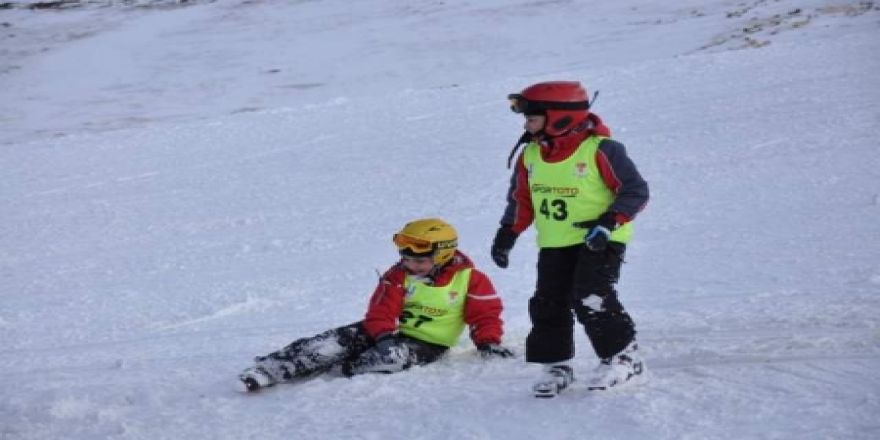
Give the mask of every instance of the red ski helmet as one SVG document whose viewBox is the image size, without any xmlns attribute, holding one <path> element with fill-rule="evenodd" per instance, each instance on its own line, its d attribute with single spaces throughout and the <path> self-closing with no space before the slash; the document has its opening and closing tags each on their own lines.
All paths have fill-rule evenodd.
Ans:
<svg viewBox="0 0 880 440">
<path fill-rule="evenodd" d="M 507 97 L 511 103 L 511 110 L 516 113 L 522 113 L 526 115 L 542 114 L 547 118 L 544 131 L 548 136 L 557 136 L 566 132 L 587 118 L 589 114 L 589 100 L 587 92 L 578 81 L 550 81 L 531 85 L 517 94 L 511 94 Z"/>
</svg>

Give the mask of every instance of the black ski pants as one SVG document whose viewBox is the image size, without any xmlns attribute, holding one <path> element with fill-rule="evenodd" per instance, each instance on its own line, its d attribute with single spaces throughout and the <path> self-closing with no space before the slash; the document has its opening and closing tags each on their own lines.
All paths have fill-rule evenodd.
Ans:
<svg viewBox="0 0 880 440">
<path fill-rule="evenodd" d="M 277 382 L 288 381 L 327 372 L 337 368 L 345 376 L 374 372 L 379 373 L 392 373 L 407 369 L 414 365 L 421 365 L 436 361 L 447 351 L 447 347 L 432 344 L 402 335 L 395 336 L 393 352 L 392 356 L 383 356 L 374 350 L 375 343 L 367 334 L 360 321 L 349 325 L 328 330 L 314 336 L 297 339 L 280 350 L 255 359 L 257 365 L 266 369 Z"/>
<path fill-rule="evenodd" d="M 526 362 L 550 363 L 570 360 L 574 355 L 574 317 L 582 324 L 597 356 L 603 359 L 608 358 L 624 349 L 635 337 L 634 323 L 618 299 L 614 285 L 617 281 L 625 250 L 625 244 L 611 242 L 604 252 L 591 252 L 583 244 L 561 248 L 545 248 L 540 250 L 537 266 L 537 285 L 535 293 L 528 304 L 532 327 L 526 342 Z"/>
</svg>

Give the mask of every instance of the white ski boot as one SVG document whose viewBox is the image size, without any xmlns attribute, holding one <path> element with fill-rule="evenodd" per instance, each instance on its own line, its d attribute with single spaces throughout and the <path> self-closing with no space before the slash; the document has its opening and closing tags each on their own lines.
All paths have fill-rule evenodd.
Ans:
<svg viewBox="0 0 880 440">
<path fill-rule="evenodd" d="M 535 397 L 542 398 L 550 398 L 554 397 L 571 384 L 574 380 L 573 370 L 569 365 L 563 364 L 545 365 L 542 375 L 533 387 Z"/>
<path fill-rule="evenodd" d="M 273 386 L 276 382 L 262 366 L 256 366 L 245 369 L 239 376 L 241 392 L 254 392 L 258 391 L 262 388 Z"/>
<path fill-rule="evenodd" d="M 607 359 L 602 359 L 599 365 L 594 371 L 594 376 L 590 381 L 588 385 L 588 390 L 607 390 L 615 387 L 615 389 L 644 382 L 646 372 L 643 361 L 639 355 L 637 342 L 633 341 L 619 353 Z"/>
</svg>

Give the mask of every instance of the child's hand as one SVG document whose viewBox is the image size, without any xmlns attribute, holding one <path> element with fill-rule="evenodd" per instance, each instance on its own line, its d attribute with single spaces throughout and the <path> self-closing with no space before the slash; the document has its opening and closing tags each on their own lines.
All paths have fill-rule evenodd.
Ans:
<svg viewBox="0 0 880 440">
<path fill-rule="evenodd" d="M 584 239 L 586 245 L 589 250 L 595 252 L 603 252 L 606 248 L 612 231 L 616 229 L 617 225 L 612 213 L 605 213 L 595 220 L 574 223 L 573 226 L 580 228 L 588 229 Z"/>
<path fill-rule="evenodd" d="M 495 358 L 510 358 L 516 355 L 509 349 L 499 344 L 488 343 L 486 344 L 479 344 L 477 347 L 479 352 L 482 358 L 486 359 Z"/>
<path fill-rule="evenodd" d="M 509 263 L 508 254 L 513 247 L 517 238 L 517 234 L 507 227 L 501 226 L 497 232 L 491 248 L 491 256 L 496 265 L 501 268 L 507 268 Z"/>
</svg>

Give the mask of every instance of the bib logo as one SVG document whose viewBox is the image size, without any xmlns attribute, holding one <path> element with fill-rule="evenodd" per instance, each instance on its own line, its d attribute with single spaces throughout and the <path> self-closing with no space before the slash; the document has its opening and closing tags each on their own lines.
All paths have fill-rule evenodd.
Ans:
<svg viewBox="0 0 880 440">
<path fill-rule="evenodd" d="M 574 175 L 579 178 L 582 178 L 587 177 L 588 173 L 588 168 L 586 163 L 582 162 L 577 162 L 575 165 Z"/>
<path fill-rule="evenodd" d="M 408 298 L 412 297 L 415 293 L 416 287 L 412 285 L 406 288 L 406 290 L 405 297 Z"/>
<path fill-rule="evenodd" d="M 459 295 L 459 292 L 454 291 L 450 291 L 448 294 L 448 303 L 450 304 L 454 303 L 454 302 Z"/>
<path fill-rule="evenodd" d="M 532 163 L 528 163 L 527 165 L 526 163 L 527 175 L 529 177 L 531 177 L 533 173 L 534 166 Z"/>
<path fill-rule="evenodd" d="M 580 190 L 576 187 L 556 187 L 540 183 L 533 183 L 530 188 L 533 193 L 543 195 L 551 195 L 561 197 L 576 197 Z"/>
</svg>

